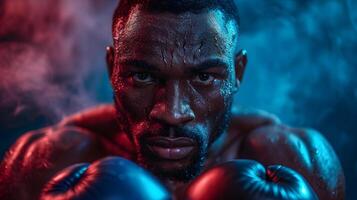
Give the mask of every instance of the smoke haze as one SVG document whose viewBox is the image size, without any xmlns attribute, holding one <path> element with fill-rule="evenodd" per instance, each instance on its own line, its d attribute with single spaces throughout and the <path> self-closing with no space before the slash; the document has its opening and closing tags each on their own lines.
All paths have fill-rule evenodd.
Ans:
<svg viewBox="0 0 357 200">
<path fill-rule="evenodd" d="M 284 1 L 278 0 L 237 0 L 241 13 L 241 29 L 240 46 L 248 50 L 249 62 L 241 89 L 235 100 L 235 107 L 246 107 L 263 109 L 276 114 L 286 123 L 296 126 L 311 127 L 321 131 L 331 143 L 341 160 L 346 174 L 348 199 L 357 199 L 353 189 L 357 180 L 357 157 L 353 155 L 357 150 L 355 146 L 357 140 L 355 123 L 357 119 L 357 56 L 357 3 L 353 0 L 312 0 L 308 1 L 288 0 Z M 0 132 L 3 139 L 0 148 L 2 152 L 23 132 L 54 123 L 66 115 L 97 104 L 112 101 L 112 93 L 106 72 L 105 61 L 105 46 L 111 44 L 111 19 L 117 0 L 0 0 Z"/>
</svg>

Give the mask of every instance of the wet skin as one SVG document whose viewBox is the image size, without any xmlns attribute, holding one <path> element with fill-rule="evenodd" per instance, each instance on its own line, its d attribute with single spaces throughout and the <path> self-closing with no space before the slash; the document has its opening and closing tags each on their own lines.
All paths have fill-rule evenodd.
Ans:
<svg viewBox="0 0 357 200">
<path fill-rule="evenodd" d="M 112 84 L 115 92 L 116 107 L 122 123 L 122 128 L 128 133 L 134 144 L 137 151 L 137 162 L 160 176 L 184 180 L 188 180 L 199 173 L 204 161 L 210 145 L 228 126 L 230 110 L 233 95 L 238 89 L 241 75 L 243 72 L 245 55 L 238 53 L 237 48 L 238 31 L 235 21 L 229 19 L 219 10 L 212 10 L 198 14 L 184 13 L 179 15 L 166 13 L 150 13 L 142 10 L 138 7 L 131 12 L 126 24 L 118 23 L 114 30 L 114 47 L 108 50 L 108 61 Z"/>
<path fill-rule="evenodd" d="M 116 28 L 114 47 L 108 49 L 109 72 L 115 93 L 115 107 L 108 105 L 102 106 L 67 117 L 61 123 L 40 130 L 27 133 L 20 137 L 7 153 L 0 166 L 1 189 L 0 199 L 38 199 L 41 190 L 54 174 L 71 165 L 83 162 L 92 162 L 107 156 L 119 156 L 136 161 L 163 179 L 174 195 L 181 194 L 185 187 L 186 183 L 166 181 L 171 179 L 188 180 L 198 173 L 201 167 L 205 169 L 225 161 L 242 158 L 255 160 L 265 165 L 280 164 L 294 169 L 306 178 L 321 199 L 344 199 L 344 178 L 342 169 L 337 157 L 332 148 L 322 135 L 313 130 L 292 128 L 282 124 L 270 116 L 259 113 L 245 114 L 233 113 L 230 119 L 230 109 L 233 95 L 238 89 L 247 60 L 246 55 L 236 47 L 238 35 L 231 21 L 225 19 L 220 11 L 209 11 L 199 14 L 186 13 L 181 15 L 165 14 L 152 14 L 144 12 L 137 8 L 131 12 L 127 25 Z M 224 131 L 230 122 L 227 132 L 217 139 L 218 135 Z"/>
</svg>

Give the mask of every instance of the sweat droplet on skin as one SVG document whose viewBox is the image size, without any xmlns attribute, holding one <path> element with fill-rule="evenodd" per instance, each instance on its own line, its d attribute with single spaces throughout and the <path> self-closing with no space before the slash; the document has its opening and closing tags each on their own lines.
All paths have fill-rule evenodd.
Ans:
<svg viewBox="0 0 357 200">
<path fill-rule="evenodd" d="M 225 101 L 225 103 L 228 99 L 232 94 L 232 93 L 234 86 L 230 81 L 224 81 L 223 86 L 220 91 L 221 95 L 224 97 Z"/>
</svg>

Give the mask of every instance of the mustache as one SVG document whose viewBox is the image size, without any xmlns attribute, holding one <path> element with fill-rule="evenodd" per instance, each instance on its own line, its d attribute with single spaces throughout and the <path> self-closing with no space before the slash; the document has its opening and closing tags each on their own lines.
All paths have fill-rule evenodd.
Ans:
<svg viewBox="0 0 357 200">
<path fill-rule="evenodd" d="M 168 126 L 158 125 L 156 124 L 147 129 L 140 134 L 143 138 L 155 136 L 170 137 L 170 136 L 175 137 L 185 137 L 190 138 L 196 140 L 200 140 L 202 139 L 201 135 L 202 135 L 200 130 L 198 129 L 200 128 L 192 127 L 180 127 Z"/>
</svg>

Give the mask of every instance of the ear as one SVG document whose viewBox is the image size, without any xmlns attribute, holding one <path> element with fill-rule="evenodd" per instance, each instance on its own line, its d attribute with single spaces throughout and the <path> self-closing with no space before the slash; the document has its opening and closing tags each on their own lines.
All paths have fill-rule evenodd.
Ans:
<svg viewBox="0 0 357 200">
<path fill-rule="evenodd" d="M 240 86 L 241 81 L 242 83 L 244 73 L 246 68 L 246 66 L 248 62 L 247 51 L 243 49 L 236 55 L 235 59 L 235 63 L 236 79 L 236 85 L 238 89 Z"/>
<path fill-rule="evenodd" d="M 114 65 L 114 48 L 112 46 L 108 46 L 107 48 L 106 46 L 106 56 L 107 68 L 109 76 L 110 79 L 112 76 Z"/>
</svg>

